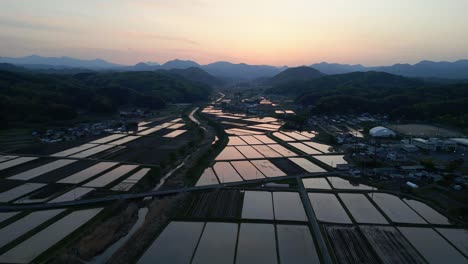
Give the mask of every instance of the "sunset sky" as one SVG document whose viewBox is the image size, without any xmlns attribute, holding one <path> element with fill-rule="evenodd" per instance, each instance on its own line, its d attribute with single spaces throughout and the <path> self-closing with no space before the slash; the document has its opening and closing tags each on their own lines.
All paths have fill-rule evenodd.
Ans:
<svg viewBox="0 0 468 264">
<path fill-rule="evenodd" d="M 446 60 L 468 59 L 468 0 L 256 0 L 64 0 L 0 0 L 0 56 L 14 57 L 35 54 L 45 56 L 68 56 L 86 59 L 101 58 L 115 63 L 132 64 L 142 61 L 153 61 L 161 63 L 176 58 L 194 60 L 203 64 L 218 61 L 229 61 L 237 63 L 284 65 L 294 66 L 319 62 L 358 63 L 371 66 L 398 63 L 414 63 L 424 59 L 439 61 Z"/>
</svg>

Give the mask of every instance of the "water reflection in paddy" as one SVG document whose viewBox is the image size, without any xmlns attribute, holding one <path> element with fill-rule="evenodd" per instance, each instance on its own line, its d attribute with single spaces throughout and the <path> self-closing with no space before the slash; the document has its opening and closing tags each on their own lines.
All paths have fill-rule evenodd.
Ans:
<svg viewBox="0 0 468 264">
<path fill-rule="evenodd" d="M 380 213 L 372 204 L 364 194 L 352 193 L 340 193 L 339 196 L 356 221 L 356 222 L 361 223 L 389 224 L 385 219 Z"/>
<path fill-rule="evenodd" d="M 270 192 L 256 191 L 245 191 L 243 206 L 242 211 L 242 218 L 247 219 L 260 219 L 273 220 L 273 210 L 272 195 Z"/>
<path fill-rule="evenodd" d="M 244 180 L 250 180 L 264 178 L 266 177 L 253 165 L 248 161 L 233 161 L 231 163 Z"/>
<path fill-rule="evenodd" d="M 331 190 L 331 187 L 327 181 L 326 178 L 303 178 L 302 180 L 305 188 L 308 189 L 322 189 Z"/>
<path fill-rule="evenodd" d="M 369 195 L 374 201 L 387 215 L 393 222 L 402 223 L 407 223 L 423 224 L 427 223 L 400 199 L 396 196 L 384 193 L 370 193 Z"/>
<path fill-rule="evenodd" d="M 463 263 L 467 263 L 467 259 L 464 257 L 452 246 L 431 228 L 403 227 L 397 227 L 410 242 L 423 256 L 429 263 L 449 263 L 454 264 Z"/>
<path fill-rule="evenodd" d="M 439 232 L 456 247 L 461 251 L 467 256 L 468 256 L 468 230 L 464 229 L 439 228 L 435 229 Z"/>
<path fill-rule="evenodd" d="M 222 263 L 233 263 L 238 230 L 238 224 L 231 223 L 227 223 L 207 222 L 194 256 L 193 263 L 198 263 L 202 264 L 207 263 L 211 263 L 215 264 Z"/>
<path fill-rule="evenodd" d="M 273 177 L 286 176 L 286 174 L 270 162 L 271 161 L 265 160 L 253 160 L 250 162 L 258 168 L 266 177 Z"/>
<path fill-rule="evenodd" d="M 346 160 L 344 160 L 344 155 L 315 155 L 317 156 L 313 156 L 313 157 L 326 164 L 332 167 L 336 168 L 338 164 L 339 165 L 344 164 L 348 164 Z"/>
<path fill-rule="evenodd" d="M 315 247 L 311 234 L 307 226 L 295 225 L 277 225 L 278 245 L 279 250 L 280 262 L 284 264 L 292 263 L 296 264 L 303 263 L 320 263 Z"/>
<path fill-rule="evenodd" d="M 5 263 L 30 263 L 37 257 L 51 247 L 60 241 L 90 220 L 100 212 L 102 208 L 97 208 L 95 209 L 91 209 L 76 211 L 71 213 L 55 222 L 31 237 L 17 245 L 15 247 L 4 253 L 0 257 L 0 262 Z"/>
<path fill-rule="evenodd" d="M 336 189 L 358 190 L 376 190 L 377 188 L 370 186 L 362 184 L 357 183 L 353 183 L 348 180 L 344 179 L 340 177 L 328 177 L 328 179 L 332 186 Z"/>
<path fill-rule="evenodd" d="M 274 192 L 273 195 L 274 212 L 276 220 L 288 220 L 303 221 L 307 221 L 307 219 L 302 202 L 298 193 L 294 192 Z"/>
<path fill-rule="evenodd" d="M 202 175 L 200 177 L 196 184 L 196 186 L 201 186 L 215 184 L 219 184 L 219 182 L 212 168 L 208 167 L 210 168 L 206 168 Z"/>
<path fill-rule="evenodd" d="M 251 264 L 265 263 L 272 264 L 277 263 L 277 258 L 274 226 L 271 224 L 243 223 L 240 226 L 237 251 L 236 263 L 242 264 L 246 264 L 253 263 Z"/>
<path fill-rule="evenodd" d="M 308 172 L 312 173 L 321 172 L 326 172 L 326 170 L 325 170 L 317 165 L 316 165 L 310 161 L 304 158 L 289 158 L 289 160 L 290 160 L 301 167 Z"/>
<path fill-rule="evenodd" d="M 248 159 L 253 159 L 264 158 L 264 156 L 253 148 L 254 147 L 248 146 L 237 146 L 236 148 Z"/>
<path fill-rule="evenodd" d="M 189 263 L 203 229 L 204 223 L 198 222 L 171 222 L 160 235 L 146 251 L 137 263 L 142 264 L 151 263 L 155 263 L 156 260 L 161 263 L 165 263 L 184 264 Z"/>
<path fill-rule="evenodd" d="M 351 221 L 347 214 L 335 195 L 330 193 L 309 193 L 308 196 L 316 216 L 318 220 L 326 222 L 341 223 L 351 223 Z"/>
<path fill-rule="evenodd" d="M 447 217 L 444 216 L 439 213 L 427 205 L 421 202 L 414 200 L 407 199 L 403 199 L 404 203 L 405 202 L 426 220 L 430 223 L 435 224 L 445 225 L 449 225 L 450 223 Z"/>
<path fill-rule="evenodd" d="M 213 168 L 215 171 L 217 175 L 220 182 L 220 183 L 231 182 L 244 181 L 241 177 L 232 166 L 229 162 L 218 162 L 214 164 Z"/>
<path fill-rule="evenodd" d="M 245 158 L 235 147 L 229 146 L 225 148 L 221 151 L 221 152 L 216 158 L 215 160 L 238 160 L 245 159 Z"/>
</svg>

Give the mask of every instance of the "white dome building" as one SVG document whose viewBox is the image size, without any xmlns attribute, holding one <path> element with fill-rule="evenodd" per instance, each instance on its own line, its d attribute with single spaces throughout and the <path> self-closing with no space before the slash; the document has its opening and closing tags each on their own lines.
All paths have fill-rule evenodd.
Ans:
<svg viewBox="0 0 468 264">
<path fill-rule="evenodd" d="M 396 133 L 393 131 L 385 127 L 379 126 L 377 127 L 375 127 L 369 130 L 369 134 L 374 137 L 389 137 L 396 136 Z"/>
</svg>

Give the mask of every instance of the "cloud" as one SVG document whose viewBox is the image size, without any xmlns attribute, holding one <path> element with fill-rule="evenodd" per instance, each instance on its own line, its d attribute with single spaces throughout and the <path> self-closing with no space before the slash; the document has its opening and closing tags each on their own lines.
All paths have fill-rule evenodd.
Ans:
<svg viewBox="0 0 468 264">
<path fill-rule="evenodd" d="M 199 43 L 193 40 L 187 38 L 170 36 L 143 32 L 129 31 L 121 34 L 123 37 L 128 38 L 137 38 L 152 39 L 168 41 L 184 43 L 192 45 L 199 45 Z"/>
<path fill-rule="evenodd" d="M 0 18 L 0 25 L 3 26 L 20 29 L 35 30 L 47 31 L 67 33 L 78 33 L 77 29 L 72 29 L 65 27 L 50 24 L 42 22 L 36 21 L 23 20 L 14 18 Z"/>
</svg>

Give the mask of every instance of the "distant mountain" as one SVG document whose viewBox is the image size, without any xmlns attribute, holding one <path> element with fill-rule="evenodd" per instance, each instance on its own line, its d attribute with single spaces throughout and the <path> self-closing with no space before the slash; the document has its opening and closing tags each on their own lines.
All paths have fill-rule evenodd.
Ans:
<svg viewBox="0 0 468 264">
<path fill-rule="evenodd" d="M 268 80 L 267 79 L 267 83 L 272 85 L 276 85 L 284 83 L 299 81 L 305 81 L 314 79 L 326 75 L 313 68 L 305 66 L 299 66 L 301 67 L 289 68 L 281 72 Z"/>
<path fill-rule="evenodd" d="M 250 65 L 243 63 L 238 64 L 234 64 L 229 62 L 216 62 L 202 66 L 202 69 L 214 76 L 219 77 L 230 79 L 250 80 L 262 77 L 272 77 L 280 72 L 286 68 L 284 67 L 277 67 L 265 65 Z"/>
<path fill-rule="evenodd" d="M 177 59 L 166 62 L 162 66 L 162 68 L 165 69 L 185 69 L 193 67 L 199 67 L 201 66 L 197 63 L 193 61 L 187 60 L 182 60 Z"/>
<path fill-rule="evenodd" d="M 468 60 L 460 60 L 453 62 L 444 62 L 422 61 L 418 63 L 413 65 L 407 64 L 396 64 L 392 66 L 376 67 L 375 70 L 382 71 L 394 74 L 398 74 L 406 76 L 415 77 L 447 78 L 452 79 L 461 79 L 468 78 Z"/>
<path fill-rule="evenodd" d="M 365 67 L 361 65 L 334 64 L 324 63 L 326 62 L 310 65 L 326 74 L 337 74 L 361 71 L 361 72 L 368 71 L 378 71 L 410 77 L 436 78 L 457 79 L 468 79 L 468 60 L 460 60 L 453 62 L 435 62 L 426 60 L 413 65 L 409 64 L 395 64 L 391 66 Z"/>
<path fill-rule="evenodd" d="M 161 65 L 155 62 L 141 62 L 133 66 L 114 64 L 101 59 L 87 60 L 78 59 L 67 57 L 45 57 L 34 55 L 18 58 L 0 57 L 0 63 L 8 63 L 21 66 L 29 69 L 55 71 L 59 70 L 64 74 L 66 69 L 70 72 L 78 72 L 82 69 L 95 70 L 138 71 L 153 71 L 161 69 L 186 69 L 194 67 L 202 69 L 208 73 L 220 79 L 236 81 L 251 81 L 255 79 L 273 77 L 289 67 L 279 67 L 264 65 L 250 65 L 243 63 L 238 64 L 222 61 L 212 63 L 205 65 L 201 65 L 196 62 L 189 60 L 171 60 Z M 391 66 L 368 67 L 358 64 L 354 65 L 322 62 L 309 66 L 325 74 L 329 75 L 356 72 L 378 71 L 410 77 L 427 78 L 452 79 L 468 79 L 468 60 L 459 60 L 454 62 L 444 62 L 422 61 L 414 65 L 408 64 L 395 64 Z"/>
<path fill-rule="evenodd" d="M 323 73 L 330 74 L 340 74 L 352 72 L 367 71 L 369 70 L 365 67 L 359 64 L 354 65 L 333 63 L 321 62 L 322 63 L 313 64 L 309 66 L 311 67 L 318 70 Z"/>
<path fill-rule="evenodd" d="M 122 65 L 111 63 L 101 59 L 88 60 L 84 60 L 67 57 L 43 57 L 35 55 L 17 58 L 4 57 L 0 57 L 0 62 L 13 64 L 17 65 L 21 65 L 30 68 L 77 68 L 100 69 L 105 69 L 112 68 L 121 67 Z"/>
<path fill-rule="evenodd" d="M 200 83 L 213 86 L 214 85 L 219 85 L 223 82 L 222 81 L 211 75 L 202 69 L 201 68 L 193 67 L 189 67 L 191 68 L 183 69 L 158 70 L 161 72 L 165 72 L 170 74 L 173 75 L 179 76 L 185 79 L 193 82 Z"/>
</svg>

